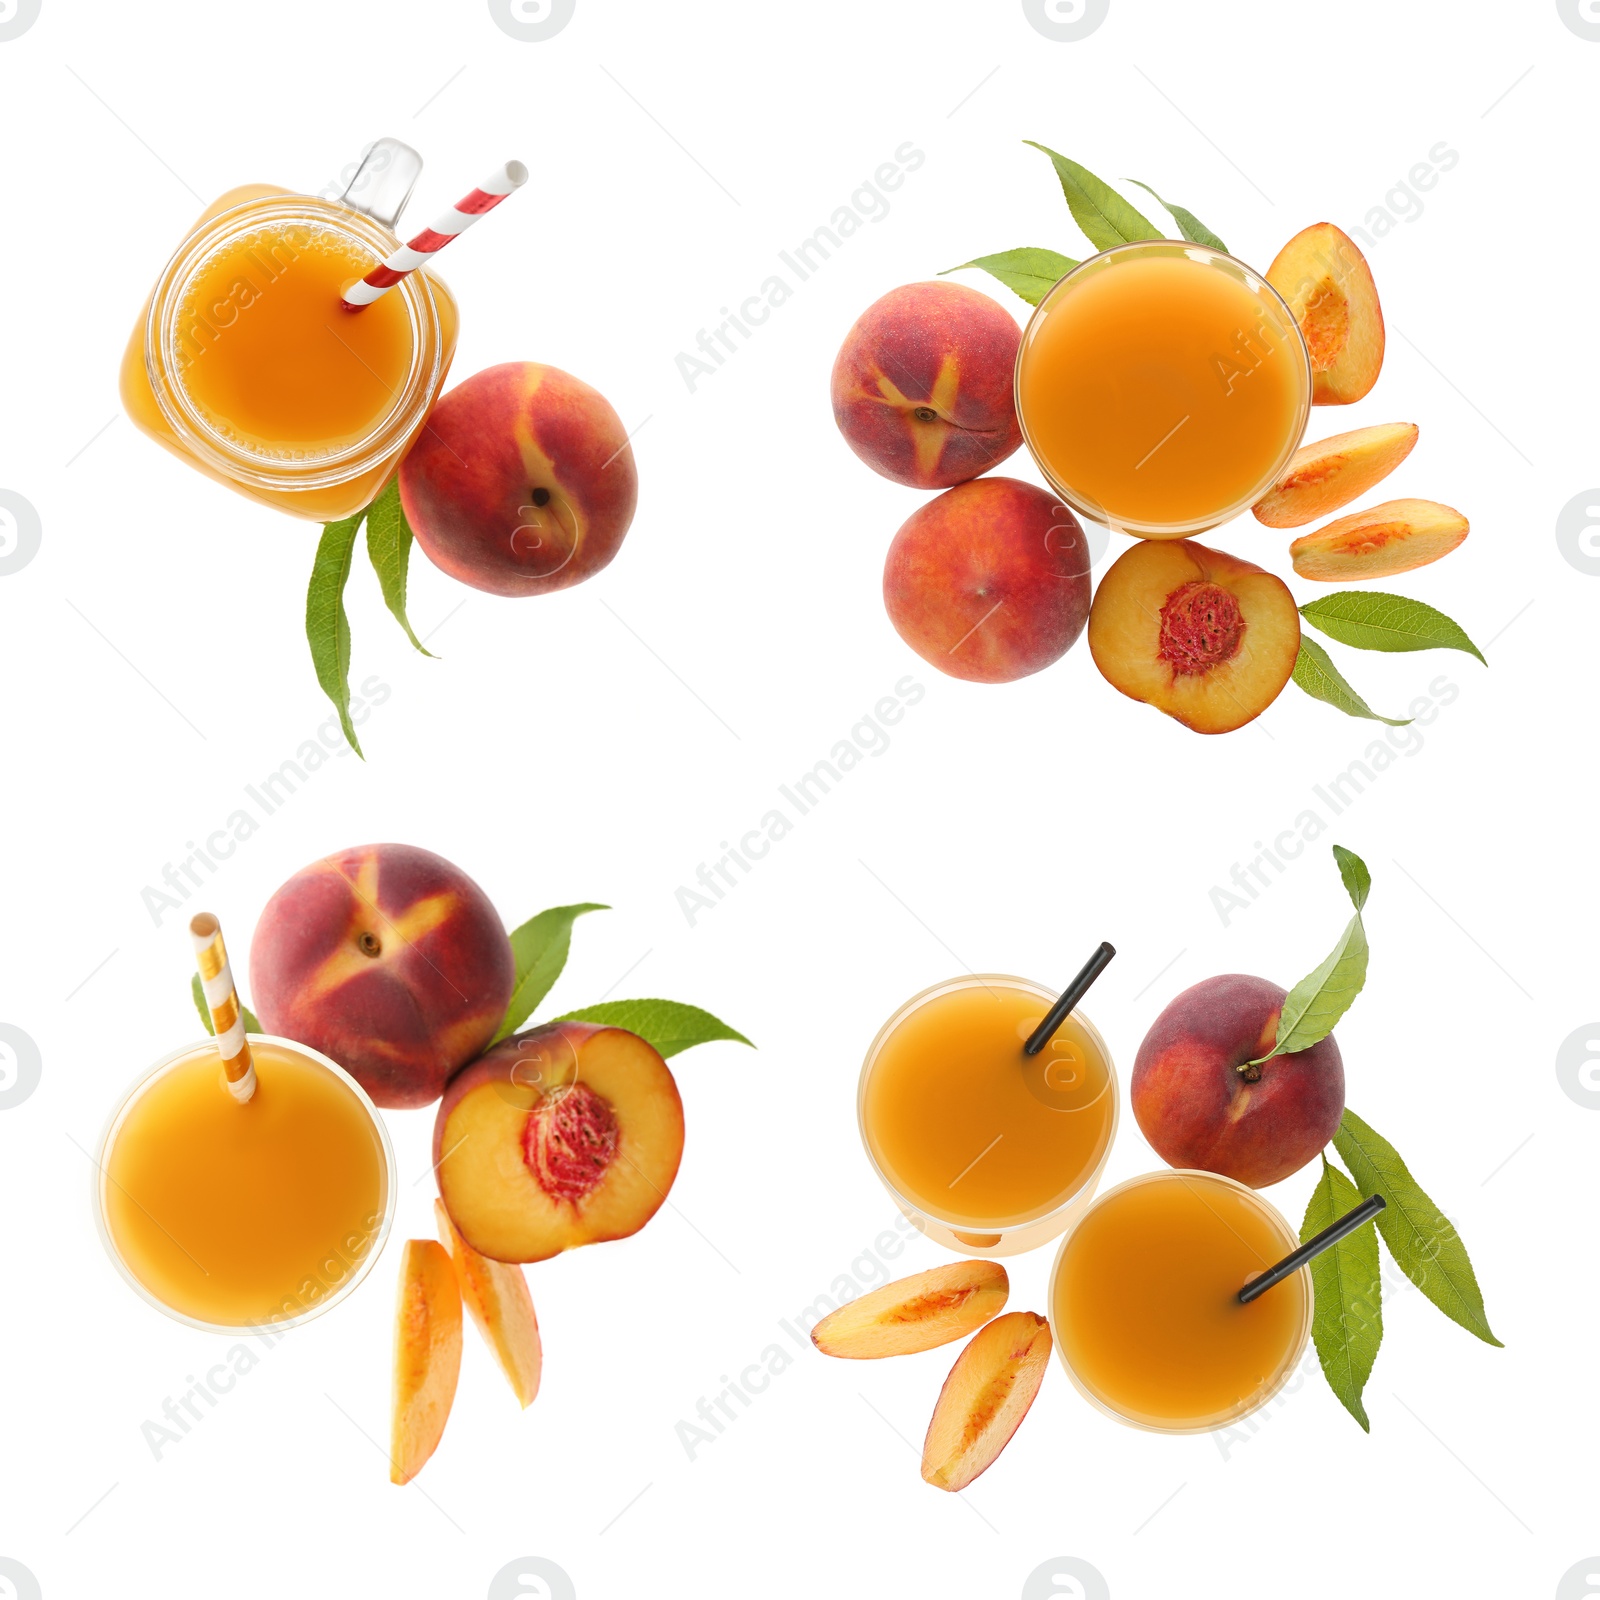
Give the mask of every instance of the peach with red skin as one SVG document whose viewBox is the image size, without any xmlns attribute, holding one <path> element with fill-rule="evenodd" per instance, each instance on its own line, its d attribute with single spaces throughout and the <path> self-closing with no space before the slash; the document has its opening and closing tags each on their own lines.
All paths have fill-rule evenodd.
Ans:
<svg viewBox="0 0 1600 1600">
<path fill-rule="evenodd" d="M 584 1244 L 626 1237 L 645 1225 L 664 1201 L 676 1177 L 683 1146 L 682 1104 L 673 1076 L 658 1052 L 639 1036 L 619 1028 L 565 1020 L 506 1039 L 451 1080 L 436 1115 L 433 1155 L 441 1199 L 461 1237 L 481 1255 L 502 1262 L 535 1262 Z"/>
<path fill-rule="evenodd" d="M 951 676 L 978 682 L 1010 682 L 1045 668 L 1065 654 L 1082 632 L 1090 612 L 1090 558 L 1085 536 L 1074 514 L 1054 496 L 1026 482 L 1003 477 L 986 477 L 954 487 L 919 509 L 897 532 L 886 558 L 883 582 L 884 602 L 897 633 L 926 661 Z"/>
<path fill-rule="evenodd" d="M 1152 1147 L 1171 1166 L 1217 1172 L 1258 1189 L 1290 1176 L 1323 1149 L 1337 1128 L 1344 1108 L 1344 1073 L 1339 1049 L 1331 1035 L 1302 1051 L 1282 1054 L 1249 1068 L 1273 1049 L 1286 990 L 1263 979 L 1240 974 L 1209 978 L 1178 995 L 1156 1019 L 1137 1052 L 1130 1098 L 1138 1124 Z"/>
<path fill-rule="evenodd" d="M 1022 439 L 1013 399 L 1013 374 L 1021 332 L 1010 312 L 989 297 L 959 283 L 925 282 L 898 287 L 875 302 L 852 326 L 836 358 L 830 385 L 834 417 L 849 446 L 868 466 L 896 482 L 918 488 L 947 488 L 993 468 L 1017 449 Z"/>
<path fill-rule="evenodd" d="M 482 370 L 443 396 L 399 469 L 400 500 L 417 541 L 434 565 L 466 584 L 500 596 L 548 594 L 583 581 L 612 561 L 631 523 L 637 502 L 637 470 L 622 422 L 610 404 L 592 387 L 558 368 L 532 363 L 508 363 Z"/>
<path fill-rule="evenodd" d="M 250 951 L 250 996 L 265 1031 L 297 1040 L 331 1057 L 353 1075 L 379 1107 L 421 1107 L 439 1098 L 449 1077 L 485 1048 L 503 1017 L 516 978 L 514 958 L 503 925 L 484 892 L 459 868 L 429 851 L 401 844 L 380 844 L 339 851 L 294 874 L 271 898 L 258 921 Z"/>
</svg>

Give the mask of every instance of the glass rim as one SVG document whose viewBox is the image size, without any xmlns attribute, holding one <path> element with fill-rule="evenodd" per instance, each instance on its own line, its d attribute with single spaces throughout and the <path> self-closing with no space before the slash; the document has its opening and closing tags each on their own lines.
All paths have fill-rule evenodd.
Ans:
<svg viewBox="0 0 1600 1600">
<path fill-rule="evenodd" d="M 421 422 L 442 369 L 441 326 L 425 268 L 410 273 L 390 290 L 406 305 L 411 335 L 410 363 L 405 383 L 390 407 L 361 438 L 313 460 L 273 459 L 232 441 L 216 429 L 189 396 L 174 358 L 175 324 L 185 290 L 202 264 L 237 233 L 264 223 L 284 223 L 340 231 L 383 259 L 400 244 L 397 237 L 362 211 L 341 202 L 300 195 L 274 195 L 246 200 L 219 213 L 189 233 L 162 269 L 145 315 L 145 360 L 147 378 L 164 419 L 185 448 L 230 479 L 261 489 L 311 489 L 332 487 L 359 477 Z"/>
<path fill-rule="evenodd" d="M 1285 1256 L 1300 1244 L 1298 1234 L 1281 1211 L 1254 1189 L 1226 1175 L 1201 1169 L 1166 1167 L 1135 1174 L 1097 1195 L 1064 1233 L 1051 1266 L 1046 1294 L 1052 1338 L 1057 1359 L 1078 1392 L 1101 1412 L 1124 1425 L 1148 1432 L 1169 1435 L 1192 1435 L 1210 1433 L 1235 1424 L 1264 1407 L 1281 1392 L 1303 1358 L 1311 1336 L 1314 1314 L 1314 1296 L 1309 1263 L 1290 1276 L 1299 1279 L 1303 1288 L 1301 1324 L 1292 1349 L 1275 1379 L 1226 1415 L 1199 1423 L 1163 1424 L 1129 1416 L 1095 1393 L 1075 1370 L 1064 1349 L 1055 1312 L 1057 1283 L 1066 1254 L 1079 1228 L 1101 1207 L 1129 1189 L 1172 1179 L 1198 1179 L 1230 1187 L 1250 1199 L 1280 1227 L 1286 1242 Z"/>
<path fill-rule="evenodd" d="M 903 1002 L 879 1028 L 866 1052 L 857 1082 L 857 1120 L 859 1136 L 871 1170 L 907 1216 L 925 1216 L 960 1237 L 962 1233 L 997 1235 L 997 1241 L 1046 1226 L 1096 1187 L 1114 1146 L 1120 1122 L 1120 1084 L 1113 1057 L 1102 1035 L 1081 1008 L 1074 1008 L 1070 1018 L 1086 1031 L 1105 1065 L 1111 1110 L 1109 1128 L 1099 1159 L 1084 1172 L 1077 1184 L 1044 1212 L 1004 1224 L 950 1216 L 904 1192 L 882 1167 L 868 1138 L 865 1111 L 867 1086 L 882 1044 L 903 1020 L 937 996 L 960 989 L 993 984 L 1025 991 L 1040 998 L 1047 1012 L 1060 993 L 1038 982 L 1013 975 L 996 973 L 969 973 L 930 985 Z"/>
<path fill-rule="evenodd" d="M 1310 354 L 1296 319 L 1282 295 L 1259 270 L 1227 252 L 1189 241 L 1158 239 L 1126 242 L 1089 256 L 1063 274 L 1040 299 L 1023 327 L 1013 368 L 1013 402 L 1024 443 L 1030 457 L 1052 490 L 1077 514 L 1114 531 L 1140 538 L 1186 538 L 1226 524 L 1250 508 L 1282 473 L 1303 440 L 1311 416 L 1313 375 Z M 1293 337 L 1290 348 L 1299 352 L 1297 368 L 1303 375 L 1296 410 L 1296 421 L 1273 468 L 1249 494 L 1219 512 L 1180 522 L 1154 522 L 1143 519 L 1116 517 L 1064 485 L 1044 461 L 1031 436 L 1021 399 L 1021 377 L 1031 338 L 1053 301 L 1089 273 L 1103 271 L 1120 259 L 1143 254 L 1178 254 L 1202 264 L 1242 274 L 1253 293 L 1270 295 Z"/>
<path fill-rule="evenodd" d="M 384 1212 L 369 1247 L 344 1280 L 325 1297 L 294 1316 L 280 1316 L 257 1323 L 220 1323 L 192 1316 L 167 1304 L 136 1276 L 119 1251 L 106 1217 L 107 1156 L 128 1112 L 149 1086 L 182 1062 L 202 1051 L 215 1054 L 215 1040 L 209 1036 L 174 1050 L 137 1076 L 115 1102 L 95 1147 L 94 1170 L 91 1180 L 94 1217 L 101 1242 L 115 1268 L 145 1301 L 175 1321 L 200 1331 L 239 1336 L 276 1334 L 305 1324 L 349 1297 L 369 1273 L 387 1243 L 397 1211 L 396 1161 L 389 1132 L 376 1106 L 358 1081 L 334 1060 L 296 1040 L 263 1033 L 247 1033 L 249 1041 L 289 1050 L 328 1070 L 350 1090 L 366 1110 L 377 1135 L 382 1158 L 385 1191 Z"/>
</svg>

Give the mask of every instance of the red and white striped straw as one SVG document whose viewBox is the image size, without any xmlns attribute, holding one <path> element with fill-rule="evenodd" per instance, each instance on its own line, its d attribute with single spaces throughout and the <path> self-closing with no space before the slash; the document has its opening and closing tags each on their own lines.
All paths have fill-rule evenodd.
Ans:
<svg viewBox="0 0 1600 1600">
<path fill-rule="evenodd" d="M 416 269 L 427 264 L 437 252 L 529 180 L 527 168 L 517 160 L 505 163 L 454 206 L 440 215 L 432 225 L 398 248 L 382 263 L 344 293 L 340 305 L 353 312 L 373 302 Z"/>
</svg>

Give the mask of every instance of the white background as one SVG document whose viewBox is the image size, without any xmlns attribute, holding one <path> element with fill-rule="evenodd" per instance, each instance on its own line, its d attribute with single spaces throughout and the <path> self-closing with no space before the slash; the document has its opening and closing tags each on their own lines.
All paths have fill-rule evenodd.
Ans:
<svg viewBox="0 0 1600 1600">
<path fill-rule="evenodd" d="M 481 1594 L 519 1556 L 558 1562 L 579 1594 L 1014 1594 L 1052 1557 L 1092 1563 L 1112 1595 L 1549 1594 L 1600 1542 L 1582 1450 L 1600 1418 L 1593 1377 L 1595 1112 L 1560 1089 L 1557 1047 L 1594 1017 L 1592 615 L 1600 584 L 1560 555 L 1557 513 L 1594 481 L 1592 111 L 1600 54 L 1555 7 L 1113 3 L 1103 27 L 1076 44 L 1043 37 L 1016 3 L 670 7 L 590 1 L 548 42 L 512 39 L 481 4 L 44 4 L 35 26 L 1 45 L 0 484 L 38 508 L 41 553 L 0 583 L 6 794 L 0 1019 L 38 1042 L 43 1082 L 0 1117 L 0 1547 L 47 1595 Z M 90 1147 L 116 1094 L 152 1060 L 195 1035 L 184 912 L 155 926 L 140 895 L 325 721 L 301 628 L 315 530 L 234 497 L 160 452 L 117 415 L 116 364 L 146 288 L 203 203 L 244 180 L 317 190 L 385 132 L 425 153 L 415 225 L 508 155 L 528 162 L 534 181 L 445 258 L 464 315 L 456 378 L 508 359 L 551 361 L 598 386 L 637 433 L 641 511 L 612 568 L 556 598 L 497 601 L 414 561 L 411 614 L 443 660 L 413 654 L 359 564 L 349 587 L 356 673 L 393 689 L 361 729 L 369 760 L 331 759 L 205 889 L 241 957 L 264 899 L 288 874 L 336 846 L 402 839 L 458 861 L 515 924 L 542 906 L 596 898 L 550 1008 L 651 993 L 707 1005 L 753 1037 L 679 1058 L 689 1138 L 672 1206 L 636 1237 L 531 1269 L 547 1360 L 542 1393 L 523 1414 L 472 1332 L 444 1444 L 411 1490 L 386 1481 L 393 1248 L 349 1304 L 277 1345 L 159 1462 L 140 1427 L 229 1348 L 140 1304 L 105 1261 L 90 1218 Z M 1294 866 L 1225 926 L 1209 894 L 1382 735 L 1293 689 L 1250 728 L 1207 740 L 1109 690 L 1081 644 L 1056 668 L 1007 688 L 941 679 L 897 640 L 878 598 L 885 545 L 922 498 L 862 467 L 832 427 L 827 373 L 848 324 L 878 294 L 978 254 L 1029 243 L 1085 254 L 1044 159 L 1024 137 L 1161 188 L 1260 266 L 1310 221 L 1361 226 L 1441 140 L 1460 160 L 1369 253 L 1389 322 L 1389 360 L 1374 395 L 1312 429 L 1414 419 L 1422 440 L 1391 486 L 1467 510 L 1474 533 L 1447 562 L 1384 584 L 1455 615 L 1490 656 L 1336 654 L 1376 708 L 1398 713 L 1442 674 L 1459 693 Z M 1465 1235 L 1504 1351 L 1476 1342 L 1413 1292 L 1391 1295 L 1363 1436 L 1315 1371 L 1243 1440 L 1152 1438 L 1091 1411 L 1057 1367 L 1001 1460 L 960 1499 L 921 1483 L 916 1452 L 954 1349 L 865 1366 L 800 1353 L 781 1331 L 894 1221 L 854 1131 L 855 1074 L 878 1022 L 908 994 L 967 966 L 1061 982 L 1102 936 L 1121 951 L 1089 1006 L 1126 1076 L 1145 1027 L 1179 988 L 1226 970 L 1292 983 L 1322 957 L 1347 914 L 1327 841 L 1357 849 L 1372 867 L 1370 984 L 1339 1031 L 1352 1105 L 1391 1139 Z M 673 896 L 909 672 L 927 695 L 735 891 L 691 928 Z M 673 362 L 908 139 L 927 161 L 751 341 L 691 395 Z M 692 1462 L 674 1426 L 773 1343 L 796 1359 Z M 396 1238 L 432 1235 L 428 1112 L 389 1114 L 403 1174 Z M 1245 519 L 1211 540 L 1287 575 L 1286 537 Z M 1014 1261 L 1012 1308 L 1044 1310 L 1049 1250 Z M 1156 1164 L 1127 1114 L 1107 1182 Z M 1298 1222 L 1310 1170 L 1270 1194 Z M 917 1240 L 896 1273 L 944 1259 Z"/>
</svg>

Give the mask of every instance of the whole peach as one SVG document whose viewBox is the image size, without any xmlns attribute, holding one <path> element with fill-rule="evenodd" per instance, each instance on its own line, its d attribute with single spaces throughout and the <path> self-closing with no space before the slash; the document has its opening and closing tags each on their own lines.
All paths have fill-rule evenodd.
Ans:
<svg viewBox="0 0 1600 1600">
<path fill-rule="evenodd" d="M 576 585 L 611 562 L 632 522 L 637 500 L 637 472 L 624 427 L 614 409 L 595 389 L 560 369 L 533 363 L 509 363 L 482 370 L 443 396 L 398 471 L 401 503 L 418 543 L 437 567 L 466 584 L 504 597 L 543 594 Z"/>
<path fill-rule="evenodd" d="M 1131 1088 L 1132 1109 L 1147 1141 L 1170 1166 L 1214 1171 L 1259 1189 L 1291 1175 L 1316 1155 L 1331 1138 L 1343 1114 L 1345 1089 L 1342 1059 L 1332 1035 L 1302 1051 L 1272 1057 L 1257 1068 L 1245 1068 L 1272 1050 L 1286 990 L 1257 976 L 1228 975 L 1209 978 L 1178 995 L 1155 1020 L 1137 1054 Z"/>
<path fill-rule="evenodd" d="M 438 1099 L 451 1075 L 483 1051 L 503 1018 L 515 981 L 514 957 L 504 927 L 484 892 L 462 870 L 429 851 L 405 845 L 381 844 L 338 851 L 295 874 L 271 897 L 256 927 L 250 953 L 250 996 L 265 1031 L 299 1041 L 331 1057 L 353 1075 L 379 1107 L 420 1107 Z"/>
<path fill-rule="evenodd" d="M 1013 375 L 1021 333 L 1014 317 L 998 303 L 968 286 L 926 281 L 897 288 L 876 301 L 850 329 L 836 359 L 831 378 L 832 407 L 838 427 L 855 454 L 880 474 L 911 487 L 943 489 L 994 468 L 1016 450 L 1022 439 L 1013 398 Z"/>
<path fill-rule="evenodd" d="M 952 676 L 976 682 L 1007 682 L 1035 673 L 1060 658 L 1080 636 L 1090 611 L 1090 558 L 1085 537 L 1074 514 L 1051 494 L 1017 479 L 987 476 L 951 488 L 912 515 L 892 540 L 884 568 L 883 593 L 890 620 L 906 643 L 933 666 Z"/>
</svg>

